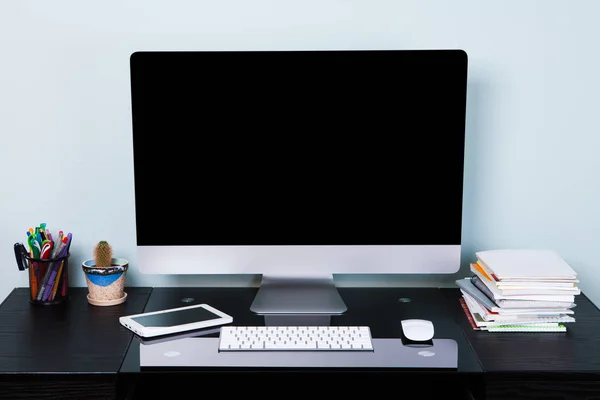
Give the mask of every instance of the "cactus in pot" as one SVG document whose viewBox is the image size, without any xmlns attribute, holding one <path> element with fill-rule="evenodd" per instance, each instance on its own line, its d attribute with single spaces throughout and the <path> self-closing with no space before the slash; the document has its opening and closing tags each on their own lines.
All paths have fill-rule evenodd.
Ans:
<svg viewBox="0 0 600 400">
<path fill-rule="evenodd" d="M 106 241 L 102 240 L 95 245 L 93 251 L 93 258 L 87 260 L 82 263 L 82 268 L 85 274 L 86 280 L 88 287 L 88 303 L 95 305 L 116 305 L 125 301 L 127 295 L 124 290 L 126 274 L 128 267 L 128 260 L 121 258 L 114 258 L 112 246 Z"/>
</svg>

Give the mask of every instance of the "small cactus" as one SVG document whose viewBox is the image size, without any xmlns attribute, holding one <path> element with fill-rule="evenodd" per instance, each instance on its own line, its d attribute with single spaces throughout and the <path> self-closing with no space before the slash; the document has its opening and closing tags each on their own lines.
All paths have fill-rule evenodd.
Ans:
<svg viewBox="0 0 600 400">
<path fill-rule="evenodd" d="M 112 248 L 107 241 L 101 241 L 97 243 L 94 249 L 94 255 L 95 267 L 100 268 L 110 267 L 112 264 Z"/>
</svg>

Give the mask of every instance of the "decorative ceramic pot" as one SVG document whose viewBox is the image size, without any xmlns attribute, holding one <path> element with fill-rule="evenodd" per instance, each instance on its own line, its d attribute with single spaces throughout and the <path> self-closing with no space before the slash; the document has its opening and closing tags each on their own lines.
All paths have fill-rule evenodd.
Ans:
<svg viewBox="0 0 600 400">
<path fill-rule="evenodd" d="M 88 303 L 95 305 L 104 306 L 120 304 L 126 300 L 127 295 L 124 291 L 126 276 L 129 264 L 127 260 L 122 258 L 112 258 L 110 267 L 96 268 L 94 259 L 88 259 L 81 264 L 85 275 L 88 288 Z"/>
</svg>

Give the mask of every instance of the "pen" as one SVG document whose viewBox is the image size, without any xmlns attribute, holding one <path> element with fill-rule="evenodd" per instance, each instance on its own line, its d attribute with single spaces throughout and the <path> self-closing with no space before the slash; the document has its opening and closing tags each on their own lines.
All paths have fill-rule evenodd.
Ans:
<svg viewBox="0 0 600 400">
<path fill-rule="evenodd" d="M 60 248 L 62 244 L 60 240 L 58 238 L 57 240 L 53 242 L 53 247 L 51 255 L 51 258 L 57 258 Z"/>
<path fill-rule="evenodd" d="M 53 258 L 57 258 L 61 257 L 61 255 L 66 244 L 66 239 L 64 236 L 60 241 Z"/>
<path fill-rule="evenodd" d="M 67 235 L 66 249 L 65 250 L 64 255 L 66 256 L 68 254 L 70 247 L 72 239 L 72 234 L 69 232 Z"/>
<path fill-rule="evenodd" d="M 67 278 L 68 268 L 64 267 L 66 268 L 63 268 L 63 279 L 62 277 L 63 283 L 61 289 L 62 289 L 61 294 L 65 298 L 67 294 L 68 283 Z M 70 232 L 68 235 L 69 239 L 69 243 L 65 254 L 68 256 L 71 243 L 72 243 L 72 235 Z"/>
<path fill-rule="evenodd" d="M 47 301 L 51 295 L 53 289 L 55 284 L 55 280 L 58 272 L 58 269 L 53 267 L 49 270 L 50 274 L 47 282 L 44 288 L 43 294 L 42 297 L 42 301 Z"/>
<path fill-rule="evenodd" d="M 62 242 L 63 238 L 63 234 L 64 234 L 62 230 L 60 230 L 58 234 L 58 236 L 57 240 L 55 244 L 55 252 L 53 256 L 54 259 L 57 256 L 60 245 Z"/>
</svg>

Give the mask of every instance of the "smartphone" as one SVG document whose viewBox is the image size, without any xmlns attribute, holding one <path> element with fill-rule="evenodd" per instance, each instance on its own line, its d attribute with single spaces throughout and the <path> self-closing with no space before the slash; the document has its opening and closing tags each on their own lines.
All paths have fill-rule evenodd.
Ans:
<svg viewBox="0 0 600 400">
<path fill-rule="evenodd" d="M 199 304 L 189 306 L 174 308 L 119 317 L 119 322 L 125 327 L 141 337 L 146 338 L 167 335 L 218 326 L 224 325 L 232 322 L 233 318 L 229 315 L 213 307 L 206 304 Z"/>
</svg>

